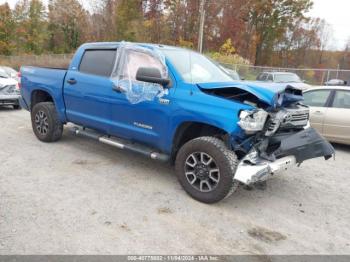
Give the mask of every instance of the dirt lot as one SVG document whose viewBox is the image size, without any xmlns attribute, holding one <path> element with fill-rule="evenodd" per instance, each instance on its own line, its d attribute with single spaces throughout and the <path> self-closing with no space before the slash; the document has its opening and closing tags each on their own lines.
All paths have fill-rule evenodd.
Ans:
<svg viewBox="0 0 350 262">
<path fill-rule="evenodd" d="M 186 195 L 178 183 L 171 167 L 151 160 L 82 138 L 75 137 L 66 130 L 62 139 L 59 143 L 46 144 L 39 142 L 32 133 L 28 112 L 0 108 L 0 254 L 199 254 L 350 254 L 350 147 L 336 145 L 336 161 L 313 160 L 303 164 L 301 168 L 286 173 L 269 181 L 266 190 L 256 189 L 250 191 L 240 188 L 238 192 L 219 204 L 207 205 L 195 201 Z"/>
</svg>

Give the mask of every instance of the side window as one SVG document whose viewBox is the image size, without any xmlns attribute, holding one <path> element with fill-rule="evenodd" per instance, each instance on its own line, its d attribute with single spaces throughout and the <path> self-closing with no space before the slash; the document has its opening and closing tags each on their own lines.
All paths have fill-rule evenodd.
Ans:
<svg viewBox="0 0 350 262">
<path fill-rule="evenodd" d="M 96 75 L 109 77 L 111 75 L 114 65 L 116 57 L 116 50 L 86 50 L 83 56 L 79 67 L 79 71 L 84 73 Z"/>
<path fill-rule="evenodd" d="M 136 74 L 139 68 L 144 67 L 150 67 L 159 69 L 160 72 L 163 73 L 166 71 L 161 61 L 154 57 L 146 53 L 136 51 L 132 50 L 127 50 L 126 64 L 123 69 L 123 78 L 128 78 L 131 80 L 136 80 Z"/>
<path fill-rule="evenodd" d="M 132 104 L 136 104 L 145 101 L 152 101 L 157 97 L 159 98 L 169 93 L 167 88 L 166 90 L 161 84 L 149 82 L 145 82 L 136 80 L 136 76 L 138 71 L 141 67 L 146 68 L 158 69 L 162 78 L 168 78 L 168 70 L 165 62 L 165 58 L 161 53 L 156 50 L 151 50 L 147 48 L 126 43 L 127 44 L 121 44 L 118 49 L 118 63 L 111 77 L 112 81 L 118 88 L 121 93 L 124 93 L 128 101 Z"/>
<path fill-rule="evenodd" d="M 273 81 L 273 76 L 274 75 L 270 74 L 268 76 L 268 81 L 274 82 Z"/>
<path fill-rule="evenodd" d="M 303 94 L 304 98 L 304 104 L 305 104 L 309 106 L 320 107 L 324 107 L 331 92 L 331 90 L 316 90 L 314 91 L 310 91 Z"/>
<path fill-rule="evenodd" d="M 350 109 L 350 91 L 341 90 L 337 90 L 335 96 L 333 104 L 334 109 L 335 108 L 339 108 Z"/>
</svg>

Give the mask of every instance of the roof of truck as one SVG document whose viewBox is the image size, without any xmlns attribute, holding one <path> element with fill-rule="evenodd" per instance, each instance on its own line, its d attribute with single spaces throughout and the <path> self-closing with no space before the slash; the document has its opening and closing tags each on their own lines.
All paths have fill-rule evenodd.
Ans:
<svg viewBox="0 0 350 262">
<path fill-rule="evenodd" d="M 81 46 L 85 48 L 85 49 L 104 48 L 116 48 L 121 44 L 129 44 L 138 46 L 145 47 L 152 49 L 168 49 L 166 50 L 173 49 L 183 49 L 183 48 L 172 46 L 159 44 L 143 43 L 123 42 L 125 41 L 121 42 L 100 42 L 86 43 Z"/>
</svg>

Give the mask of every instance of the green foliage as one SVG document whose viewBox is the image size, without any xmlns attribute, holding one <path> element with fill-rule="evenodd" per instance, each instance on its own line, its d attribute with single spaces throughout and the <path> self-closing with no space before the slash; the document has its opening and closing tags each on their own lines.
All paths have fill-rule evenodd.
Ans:
<svg viewBox="0 0 350 262">
<path fill-rule="evenodd" d="M 271 55 L 276 45 L 282 38 L 289 28 L 291 28 L 296 21 L 305 18 L 304 14 L 312 8 L 312 0 L 264 0 L 262 1 L 252 1 L 249 11 L 249 21 L 256 37 L 256 45 L 255 64 L 268 64 L 270 61 Z"/>
<path fill-rule="evenodd" d="M 138 32 L 143 25 L 142 20 L 142 0 L 121 0 L 119 4 L 117 4 L 115 18 L 117 30 L 117 36 L 118 40 L 123 41 L 121 40 L 130 41 L 136 41 L 138 36 Z"/>
<path fill-rule="evenodd" d="M 44 48 L 44 44 L 47 40 L 47 36 L 45 16 L 45 8 L 43 4 L 40 0 L 32 0 L 30 3 L 28 17 L 25 23 L 26 35 L 26 48 L 27 53 L 31 53 L 40 54 L 42 53 Z"/>
</svg>

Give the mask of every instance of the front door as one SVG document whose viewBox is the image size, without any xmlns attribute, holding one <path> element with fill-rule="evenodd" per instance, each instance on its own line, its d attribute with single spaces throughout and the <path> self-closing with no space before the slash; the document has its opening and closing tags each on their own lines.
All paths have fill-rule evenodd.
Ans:
<svg viewBox="0 0 350 262">
<path fill-rule="evenodd" d="M 310 108 L 310 122 L 312 127 L 316 129 L 319 133 L 323 135 L 324 133 L 323 125 L 326 113 L 328 109 L 326 106 L 329 99 L 330 98 L 331 90 L 313 90 L 304 93 L 304 104 L 308 105 Z"/>
<path fill-rule="evenodd" d="M 140 47 L 121 47 L 118 52 L 118 58 L 116 72 L 114 72 L 114 84 L 118 87 L 115 91 L 113 97 L 115 101 L 112 106 L 112 114 L 111 118 L 113 123 L 119 123 L 111 127 L 111 135 L 120 136 L 147 144 L 161 149 L 166 137 L 161 134 L 166 134 L 169 122 L 169 118 L 171 111 L 171 98 L 175 91 L 175 81 L 172 80 L 171 88 L 165 88 L 158 84 L 142 82 L 136 80 L 136 73 L 140 67 L 155 68 L 159 70 L 164 78 L 170 77 L 163 57 L 159 54 L 152 50 Z"/>
</svg>

